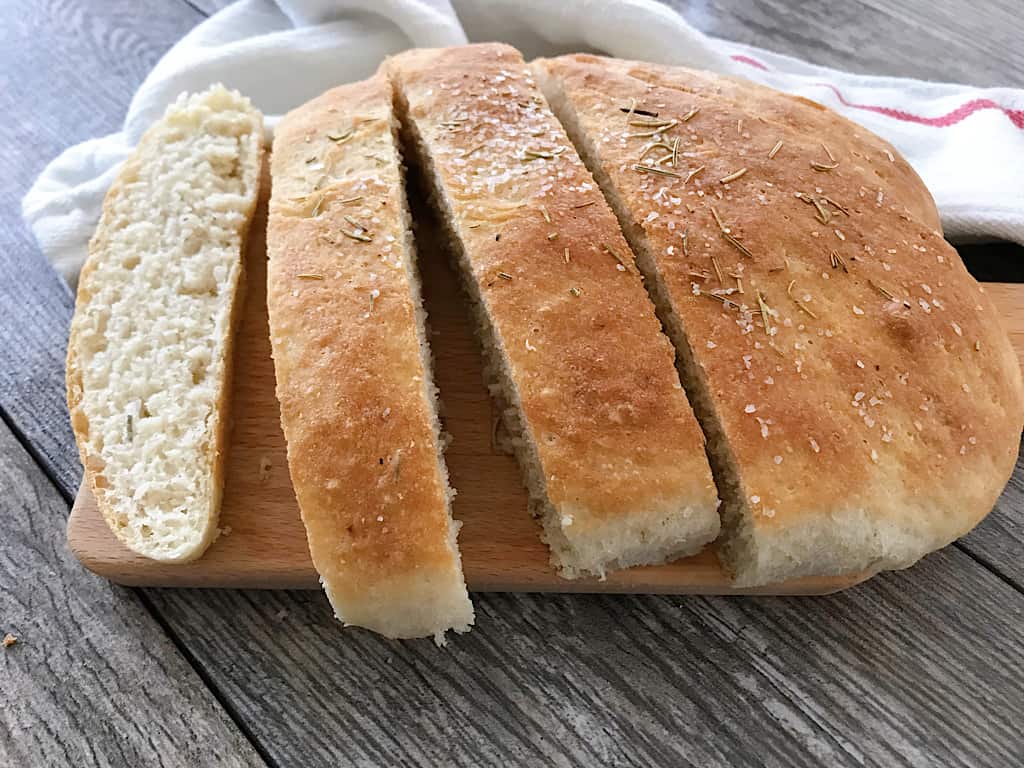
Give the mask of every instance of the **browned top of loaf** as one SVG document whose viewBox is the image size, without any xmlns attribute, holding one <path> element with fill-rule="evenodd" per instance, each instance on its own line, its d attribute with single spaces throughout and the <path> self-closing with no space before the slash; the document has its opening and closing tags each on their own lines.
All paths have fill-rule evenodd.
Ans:
<svg viewBox="0 0 1024 768">
<path fill-rule="evenodd" d="M 994 308 L 940 232 L 938 216 L 928 192 L 905 160 L 886 142 L 819 105 L 746 82 L 679 68 L 577 55 L 545 62 L 563 78 L 588 133 L 596 135 L 601 158 L 653 248 L 699 364 L 703 366 L 759 528 L 771 529 L 799 522 L 803 514 L 862 509 L 896 524 L 922 524 L 952 539 L 988 512 L 1011 471 L 1018 448 L 1024 405 L 1018 363 Z M 690 119 L 663 133 L 666 144 L 679 137 L 677 177 L 643 173 L 632 168 L 648 140 L 629 136 L 649 129 L 626 124 L 630 102 L 661 119 Z M 727 240 L 714 215 L 747 253 Z M 648 165 L 668 150 L 647 157 Z"/>
<path fill-rule="evenodd" d="M 332 589 L 356 599 L 367 588 L 456 567 L 448 543 L 445 482 L 439 472 L 431 411 L 424 395 L 424 374 L 409 283 L 399 161 L 389 125 L 390 88 L 381 76 L 334 89 L 288 114 L 277 127 L 272 158 L 273 193 L 270 205 L 268 301 L 279 398 L 292 475 L 316 567 Z M 347 234 L 372 237 L 368 243 Z"/>
<path fill-rule="evenodd" d="M 544 100 L 517 50 L 505 45 L 489 44 L 446 49 L 409 51 L 391 61 L 402 78 L 411 116 L 434 152 L 435 169 L 456 206 L 457 225 L 509 361 L 544 470 L 549 498 L 556 508 L 584 510 L 596 517 L 691 504 L 716 505 L 716 496 L 700 433 L 674 369 L 674 351 L 661 329 L 613 213 Z M 586 525 L 578 513 L 573 526 Z"/>
</svg>

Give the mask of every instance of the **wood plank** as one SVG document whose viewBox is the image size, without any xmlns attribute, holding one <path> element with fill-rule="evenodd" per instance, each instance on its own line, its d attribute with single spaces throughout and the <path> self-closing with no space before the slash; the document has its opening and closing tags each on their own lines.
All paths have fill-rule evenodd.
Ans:
<svg viewBox="0 0 1024 768">
<path fill-rule="evenodd" d="M 443 428 L 454 438 L 446 456 L 453 486 L 457 489 L 453 514 L 464 523 L 458 539 L 468 586 L 475 591 L 651 592 L 682 594 L 736 593 L 711 550 L 666 566 L 630 569 L 609 574 L 607 579 L 562 580 L 550 565 L 548 551 L 539 538 L 539 526 L 528 514 L 527 499 L 515 459 L 494 446 L 494 406 L 484 384 L 481 353 L 474 336 L 467 305 L 435 235 L 420 217 L 417 233 L 425 305 L 428 313 L 436 379 L 443 405 Z M 189 564 L 162 564 L 131 553 L 110 532 L 87 489 L 78 496 L 67 528 L 71 549 L 89 569 L 118 583 L 147 586 L 318 588 L 287 467 L 286 448 L 280 426 L 266 314 L 266 199 L 262 200 L 248 242 L 246 303 L 237 339 L 232 400 L 233 427 L 228 456 L 220 525 L 230 533 L 220 538 L 201 559 Z M 801 580 L 742 593 L 813 594 L 830 592 L 858 582 L 856 576 Z"/>
<path fill-rule="evenodd" d="M 189 638 L 193 652 L 234 703 L 272 759 L 291 763 L 294 744 L 303 744 L 303 766 L 336 765 L 339 743 L 354 765 L 510 765 L 819 765 L 950 766 L 1014 764 L 1024 748 L 1018 721 L 1024 701 L 1024 598 L 954 548 L 931 556 L 911 571 L 884 575 L 835 596 L 813 599 L 668 598 L 648 596 L 476 595 L 477 627 L 439 651 L 430 641 L 391 642 L 361 630 L 340 631 L 320 593 L 154 590 L 149 593 L 164 617 Z"/>
<path fill-rule="evenodd" d="M 1020 4 L 1015 0 L 984 0 L 972 4 L 963 0 L 860 0 L 842 3 L 769 0 L 753 3 L 748 0 L 661 0 L 678 11 L 695 27 L 715 36 L 801 58 L 813 63 L 857 73 L 898 76 L 999 87 L 1024 85 L 1024 49 L 1020 44 Z"/>
<path fill-rule="evenodd" d="M 261 759 L 133 592 L 116 587 L 84 571 L 61 543 L 65 502 L 4 424 L 0 423 L 0 488 L 4 488 L 4 520 L 0 559 L 0 634 L 17 636 L 17 643 L 0 650 L 3 702 L 0 712 L 0 765 L 113 765 L 194 766 L 217 754 L 218 765 L 242 766 L 263 765 Z"/>
</svg>

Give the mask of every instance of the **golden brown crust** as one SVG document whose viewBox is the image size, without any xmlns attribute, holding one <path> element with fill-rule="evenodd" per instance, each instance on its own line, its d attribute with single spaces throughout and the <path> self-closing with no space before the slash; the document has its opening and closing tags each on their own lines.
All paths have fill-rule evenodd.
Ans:
<svg viewBox="0 0 1024 768">
<path fill-rule="evenodd" d="M 660 327 L 614 216 L 537 89 L 519 53 L 509 46 L 489 44 L 402 53 L 389 63 L 408 103 L 408 118 L 433 156 L 433 171 L 453 205 L 453 214 L 476 281 L 505 353 L 528 426 L 536 443 L 550 502 L 559 513 L 573 516 L 569 536 L 612 523 L 627 525 L 632 514 L 692 506 L 717 528 L 717 499 L 704 452 L 702 437 L 678 380 L 672 348 Z"/>
<path fill-rule="evenodd" d="M 428 376 L 419 351 L 411 243 L 407 243 L 401 171 L 391 129 L 390 89 L 384 77 L 335 88 L 285 116 L 277 127 L 272 160 L 273 191 L 268 228 L 268 308 L 279 399 L 292 479 L 308 534 L 312 557 L 340 619 L 394 636 L 415 636 L 469 626 L 472 615 L 449 522 L 447 483 L 438 460 L 438 437 Z M 407 603 L 421 588 L 456 601 L 457 612 L 426 617 L 436 625 L 413 623 Z"/>
<path fill-rule="evenodd" d="M 887 529 L 908 540 L 899 554 L 882 552 L 870 567 L 905 565 L 966 532 L 990 510 L 1014 465 L 1024 413 L 1019 366 L 995 310 L 941 234 L 933 201 L 911 167 L 886 142 L 814 103 L 748 83 L 689 70 L 579 55 L 536 63 L 558 78 L 617 193 L 630 208 L 629 232 L 649 244 L 674 309 L 682 318 L 693 354 L 706 377 L 720 424 L 733 454 L 758 536 L 782 538 L 831 516 L 861 515 L 875 540 Z M 668 145 L 679 137 L 677 166 L 662 166 L 677 177 L 643 173 L 632 168 L 646 141 L 627 136 L 646 129 L 628 125 L 622 110 L 635 98 L 637 108 L 670 120 L 693 116 L 662 133 Z M 857 566 L 859 551 L 824 553 L 816 566 Z M 763 298 L 769 322 L 766 329 L 757 295 Z M 734 241 L 729 241 L 714 218 L 716 214 Z M 730 274 L 741 274 L 743 294 Z M 651 152 L 648 164 L 669 151 Z M 788 563 L 790 576 L 804 564 Z"/>
</svg>

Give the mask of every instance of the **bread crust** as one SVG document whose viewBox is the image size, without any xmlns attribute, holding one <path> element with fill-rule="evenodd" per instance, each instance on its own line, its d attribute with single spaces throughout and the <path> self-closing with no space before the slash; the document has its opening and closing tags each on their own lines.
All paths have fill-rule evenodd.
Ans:
<svg viewBox="0 0 1024 768">
<path fill-rule="evenodd" d="M 697 71 L 583 55 L 534 62 L 568 123 L 579 123 L 578 136 L 612 196 L 621 200 L 619 215 L 632 241 L 653 254 L 652 279 L 682 326 L 692 364 L 689 385 L 710 403 L 705 426 L 736 487 L 724 552 L 743 586 L 800 576 L 905 567 L 967 532 L 989 512 L 1012 471 L 1019 447 L 1024 405 L 1019 364 L 994 307 L 942 235 L 935 205 L 919 177 L 891 145 L 814 102 L 741 81 Z M 636 109 L 681 122 L 663 133 L 666 144 L 679 137 L 677 177 L 640 173 L 633 168 L 644 142 L 625 137 L 644 129 L 628 126 L 624 109 L 634 101 Z M 725 302 L 705 295 L 730 289 Z"/>
<path fill-rule="evenodd" d="M 211 495 L 202 535 L 193 546 L 168 559 L 142 546 L 123 529 L 114 506 L 115 499 L 104 475 L 105 462 L 100 452 L 90 450 L 90 423 L 83 402 L 85 392 L 84 369 L 89 362 L 82 340 L 96 280 L 102 279 L 101 273 L 111 252 L 110 234 L 116 220 L 115 204 L 125 193 L 125 184 L 144 175 L 148 154 L 157 150 L 167 129 L 166 117 L 153 124 L 143 135 L 134 153 L 125 162 L 105 197 L 97 229 L 89 244 L 89 255 L 79 275 L 74 313 L 70 328 L 66 360 L 66 391 L 70 420 L 84 470 L 84 478 L 96 500 L 98 509 L 114 534 L 130 549 L 150 558 L 182 563 L 189 562 L 201 556 L 219 534 L 217 525 L 223 486 L 227 439 L 230 427 L 229 418 L 234 340 L 244 301 L 245 287 L 245 252 L 248 233 L 259 197 L 264 152 L 261 114 L 251 109 L 253 117 L 260 125 L 251 132 L 256 142 L 244 172 L 254 176 L 251 200 L 239 227 L 240 245 L 238 262 L 230 277 L 227 289 L 230 303 L 228 331 L 222 341 L 220 395 L 209 417 L 206 459 L 211 469 Z"/>
<path fill-rule="evenodd" d="M 717 498 L 703 447 L 703 438 L 677 377 L 672 346 L 663 334 L 617 222 L 534 83 L 518 51 L 506 45 L 486 44 L 444 49 L 407 51 L 386 64 L 407 105 L 403 118 L 423 149 L 439 198 L 452 201 L 448 213 L 463 254 L 463 268 L 493 330 L 485 340 L 499 350 L 516 393 L 524 435 L 535 447 L 541 478 L 521 455 L 532 496 L 546 509 L 545 528 L 555 563 L 566 577 L 696 552 L 718 533 Z"/>
<path fill-rule="evenodd" d="M 287 441 L 290 473 L 307 532 L 312 559 L 339 619 L 393 637 L 442 636 L 446 629 L 467 630 L 474 619 L 455 542 L 456 524 L 451 521 L 446 471 L 439 457 L 439 433 L 428 360 L 423 357 L 415 258 L 408 232 L 400 160 L 392 132 L 391 90 L 385 77 L 379 76 L 336 88 L 287 114 L 277 126 L 271 165 L 273 184 L 268 230 L 268 308 L 282 424 Z"/>
</svg>

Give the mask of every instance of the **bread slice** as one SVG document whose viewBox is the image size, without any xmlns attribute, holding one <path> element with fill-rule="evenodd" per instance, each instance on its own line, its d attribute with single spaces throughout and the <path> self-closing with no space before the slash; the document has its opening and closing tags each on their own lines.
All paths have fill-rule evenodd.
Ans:
<svg viewBox="0 0 1024 768">
<path fill-rule="evenodd" d="M 306 529 L 313 561 L 339 620 L 399 639 L 434 635 L 440 643 L 446 630 L 467 631 L 475 618 L 462 573 L 456 537 L 460 524 L 452 519 L 447 473 L 443 458 L 425 324 L 388 81 L 382 75 L 334 89 L 286 115 L 277 127 L 272 158 L 272 193 L 268 230 L 268 309 L 282 423 L 287 441 L 290 472 Z"/>
<path fill-rule="evenodd" d="M 243 96 L 217 85 L 202 93 L 180 98 L 146 133 L 110 188 L 80 281 L 68 348 L 67 381 L 69 412 L 88 481 L 109 528 L 133 551 L 156 560 L 182 562 L 199 557 L 216 536 L 223 475 L 233 327 L 241 302 L 244 242 L 258 196 L 263 147 L 262 117 Z"/>
<path fill-rule="evenodd" d="M 967 532 L 990 510 L 1015 465 L 1024 412 L 1019 364 L 992 305 L 943 238 L 934 204 L 919 178 L 890 145 L 815 103 L 741 81 L 683 69 L 578 55 L 533 63 L 549 99 L 615 210 L 684 364 L 686 387 L 708 437 L 712 463 L 724 502 L 722 556 L 742 587 L 800 577 L 904 567 Z"/>
<path fill-rule="evenodd" d="M 659 324 L 613 215 L 530 76 L 518 51 L 503 44 L 405 52 L 388 62 L 410 148 L 434 187 L 434 202 L 443 217 L 476 313 L 481 336 L 533 504 L 542 516 L 544 535 L 562 575 L 570 578 L 640 564 L 659 563 L 698 551 L 718 534 L 717 500 L 700 433 L 674 367 L 674 353 Z"/>
</svg>

